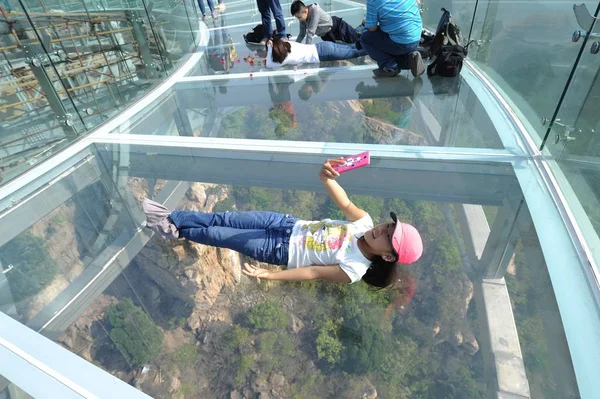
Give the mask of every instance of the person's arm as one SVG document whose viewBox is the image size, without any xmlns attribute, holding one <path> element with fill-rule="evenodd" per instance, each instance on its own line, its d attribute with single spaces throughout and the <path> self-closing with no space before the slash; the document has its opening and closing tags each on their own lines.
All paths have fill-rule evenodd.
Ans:
<svg viewBox="0 0 600 399">
<path fill-rule="evenodd" d="M 367 3 L 367 10 L 366 19 L 364 24 L 365 28 L 369 30 L 370 31 L 376 31 L 378 28 L 378 12 L 368 0 Z"/>
<path fill-rule="evenodd" d="M 296 42 L 301 43 L 304 38 L 306 34 L 306 23 L 304 22 L 300 22 L 300 31 L 298 36 L 296 40 Z"/>
<path fill-rule="evenodd" d="M 320 21 L 319 9 L 315 7 L 311 7 L 309 17 L 306 24 L 306 44 L 312 44 L 313 37 L 316 33 L 318 27 L 319 19 Z"/>
<path fill-rule="evenodd" d="M 367 213 L 352 203 L 345 191 L 335 180 L 340 175 L 331 165 L 340 165 L 344 164 L 344 158 L 339 158 L 337 159 L 330 159 L 325 162 L 321 168 L 319 176 L 329 196 L 342 212 L 348 221 L 353 222 L 360 219 L 366 215 Z"/>
<path fill-rule="evenodd" d="M 281 66 L 281 64 L 274 62 L 272 56 L 272 43 L 270 40 L 267 44 L 267 48 L 266 67 L 269 68 L 273 68 Z"/>
<path fill-rule="evenodd" d="M 350 283 L 351 280 L 347 273 L 343 271 L 339 265 L 323 266 L 311 266 L 277 271 L 261 268 L 245 263 L 243 272 L 250 277 L 254 277 L 259 280 L 262 278 L 268 280 L 291 281 L 322 280 L 340 283 Z"/>
</svg>

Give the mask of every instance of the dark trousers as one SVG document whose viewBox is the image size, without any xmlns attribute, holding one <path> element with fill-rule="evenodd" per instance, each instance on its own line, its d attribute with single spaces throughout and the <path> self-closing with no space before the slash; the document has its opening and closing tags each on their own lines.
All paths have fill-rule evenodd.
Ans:
<svg viewBox="0 0 600 399">
<path fill-rule="evenodd" d="M 336 16 L 332 16 L 332 22 L 333 22 L 331 30 L 321 37 L 322 40 L 331 42 L 340 41 L 351 44 L 355 43 L 360 39 L 355 30 L 355 29 L 345 22 L 343 19 Z"/>
<path fill-rule="evenodd" d="M 419 42 L 407 44 L 400 44 L 395 42 L 390 38 L 388 33 L 384 32 L 380 29 L 373 31 L 365 30 L 361 35 L 360 40 L 362 47 L 372 59 L 376 61 L 379 68 L 406 69 L 410 69 L 409 54 L 417 49 Z"/>
<path fill-rule="evenodd" d="M 279 0 L 257 0 L 257 5 L 262 18 L 263 33 L 263 37 L 269 39 L 273 33 L 271 23 L 271 12 L 275 18 L 278 37 L 286 38 L 286 27 L 284 18 Z"/>
</svg>

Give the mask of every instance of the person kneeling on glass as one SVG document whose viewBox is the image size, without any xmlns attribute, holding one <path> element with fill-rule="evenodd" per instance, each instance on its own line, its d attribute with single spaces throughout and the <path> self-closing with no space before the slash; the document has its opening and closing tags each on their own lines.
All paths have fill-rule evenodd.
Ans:
<svg viewBox="0 0 600 399">
<path fill-rule="evenodd" d="M 267 50 L 266 67 L 271 68 L 286 65 L 295 65 L 303 63 L 318 63 L 322 61 L 334 61 L 345 60 L 360 57 L 366 55 L 366 51 L 357 49 L 355 45 L 349 46 L 326 41 L 313 44 L 306 44 L 284 41 L 279 38 L 275 38 L 267 42 Z"/>
<path fill-rule="evenodd" d="M 417 77 L 424 73 L 425 67 L 420 52 L 416 50 L 420 41 L 423 27 L 419 8 L 418 0 L 367 0 L 367 14 L 365 24 L 365 29 L 360 38 L 361 45 L 370 57 L 377 62 L 379 68 L 373 71 L 376 77 L 393 77 L 399 74 L 400 69 L 410 69 L 413 75 Z"/>
<path fill-rule="evenodd" d="M 316 3 L 306 6 L 302 1 L 296 0 L 291 5 L 290 10 L 291 14 L 299 20 L 300 26 L 300 32 L 297 37 L 296 41 L 300 43 L 306 38 L 305 44 L 311 44 L 314 36 L 318 36 L 324 41 L 329 41 L 334 42 L 339 41 L 351 44 L 357 43 L 360 47 L 359 36 L 355 29 L 346 23 L 342 18 L 335 16 L 331 16 L 326 12 Z"/>
</svg>

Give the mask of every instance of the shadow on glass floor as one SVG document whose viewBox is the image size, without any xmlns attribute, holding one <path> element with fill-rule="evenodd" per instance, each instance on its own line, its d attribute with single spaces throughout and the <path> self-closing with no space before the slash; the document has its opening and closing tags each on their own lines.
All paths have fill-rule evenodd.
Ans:
<svg viewBox="0 0 600 399">
<path fill-rule="evenodd" d="M 524 385 L 534 396 L 564 398 L 578 395 L 556 303 L 536 234 L 525 211 L 519 213 L 519 235 L 508 239 L 517 250 L 498 277 L 483 281 L 491 266 L 482 261 L 504 248 L 487 239 L 493 229 L 504 224 L 515 198 L 520 198 L 510 168 L 481 164 L 439 166 L 439 171 L 401 161 L 390 163 L 375 159 L 371 167 L 355 171 L 353 177 L 339 180 L 350 193 L 375 192 L 379 195 L 354 195 L 352 200 L 370 213 L 375 221 L 387 221 L 387 212 L 392 209 L 423 232 L 425 254 L 416 264 L 401 269 L 395 290 L 374 291 L 363 283 L 343 285 L 318 282 L 260 283 L 241 275 L 240 266 L 244 260 L 238 254 L 181 240 L 166 241 L 152 236 L 142 226 L 139 202 L 148 195 L 174 208 L 202 211 L 275 210 L 313 221 L 336 216 L 333 204 L 320 192 L 316 164 L 262 162 L 271 171 L 272 188 L 257 183 L 264 174 L 259 162 L 244 161 L 244 174 L 235 164 L 228 170 L 217 163 L 222 154 L 211 150 L 207 159 L 189 155 L 150 155 L 144 146 L 101 145 L 89 151 L 94 160 L 88 183 L 64 201 L 53 195 L 44 196 L 46 202 L 57 201 L 46 217 L 36 220 L 0 248 L 2 310 L 72 351 L 155 397 L 183 394 L 192 397 L 237 397 L 265 394 L 282 397 L 342 397 L 369 396 L 446 398 L 449 391 L 471 398 L 485 397 L 499 385 L 493 363 L 499 356 L 497 342 L 507 342 L 501 354 L 523 365 Z M 393 192 L 373 189 L 394 174 L 403 190 Z M 19 265 L 6 258 L 17 249 L 23 254 Z M 283 182 L 296 174 L 298 178 L 284 186 Z M 498 307 L 489 312 L 490 300 Z M 50 271 L 43 264 L 56 264 Z"/>
</svg>

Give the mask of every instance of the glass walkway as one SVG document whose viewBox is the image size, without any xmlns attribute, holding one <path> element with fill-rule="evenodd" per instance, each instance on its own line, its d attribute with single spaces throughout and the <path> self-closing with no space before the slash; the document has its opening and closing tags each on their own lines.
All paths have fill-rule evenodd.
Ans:
<svg viewBox="0 0 600 399">
<path fill-rule="evenodd" d="M 434 30 L 442 6 L 451 10 L 465 37 L 474 40 L 459 78 L 413 77 L 408 70 L 389 80 L 373 78 L 371 58 L 269 69 L 263 65 L 264 49 L 244 43 L 243 34 L 261 21 L 254 1 L 228 1 L 216 19 L 203 21 L 196 1 L 0 0 L 0 398 L 489 398 L 596 398 L 600 389 L 600 213 L 599 120 L 597 106 L 600 93 L 598 2 L 421 0 L 424 25 Z M 418 263 L 400 268 L 395 288 L 377 292 L 362 282 L 352 284 L 259 282 L 242 275 L 243 255 L 181 240 L 164 241 L 146 228 L 140 200 L 149 196 L 171 208 L 203 211 L 272 210 L 311 220 L 341 217 L 316 175 L 325 159 L 370 150 L 371 166 L 344 175 L 338 180 L 358 206 L 368 211 L 375 222 L 387 221 L 390 209 L 420 229 L 425 251 Z M 328 0 L 320 7 L 356 26 L 365 17 L 364 1 Z M 285 18 L 293 37 L 300 31 L 294 17 Z M 281 3 L 288 17 L 290 2 Z"/>
</svg>

